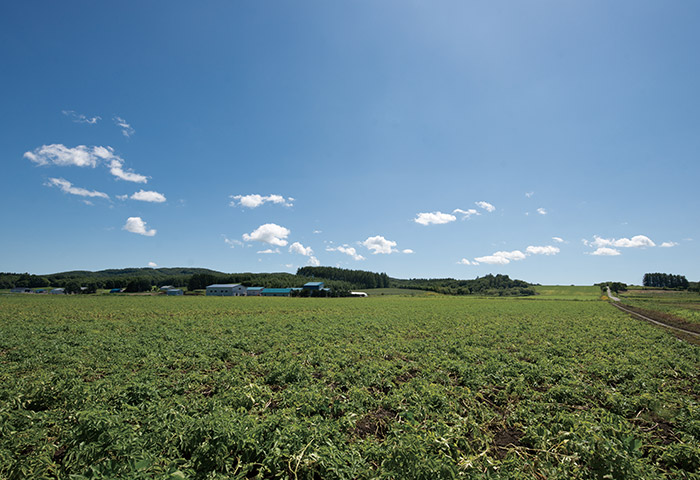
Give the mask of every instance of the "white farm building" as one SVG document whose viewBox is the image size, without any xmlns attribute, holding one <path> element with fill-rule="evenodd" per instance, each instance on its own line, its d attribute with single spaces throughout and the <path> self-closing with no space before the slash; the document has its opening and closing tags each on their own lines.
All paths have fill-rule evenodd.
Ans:
<svg viewBox="0 0 700 480">
<path fill-rule="evenodd" d="M 247 296 L 247 287 L 239 284 L 214 284 L 206 287 L 206 296 Z"/>
</svg>

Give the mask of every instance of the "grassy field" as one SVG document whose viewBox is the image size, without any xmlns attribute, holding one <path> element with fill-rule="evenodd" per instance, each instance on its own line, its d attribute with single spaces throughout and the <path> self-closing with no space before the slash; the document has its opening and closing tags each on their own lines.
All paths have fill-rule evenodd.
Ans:
<svg viewBox="0 0 700 480">
<path fill-rule="evenodd" d="M 390 296 L 361 299 L 329 299 L 88 296 L 79 297 L 21 296 L 0 298 L 0 478 L 425 478 L 537 478 L 560 479 L 619 478 L 697 478 L 700 467 L 700 348 L 680 341 L 660 329 L 626 316 L 602 301 L 577 301 L 581 295 L 558 291 L 537 300 L 511 298 L 413 297 Z"/>
<path fill-rule="evenodd" d="M 601 297 L 601 291 L 599 287 L 593 286 L 560 286 L 534 286 L 538 298 L 540 298 L 574 300 L 599 300 Z"/>
<path fill-rule="evenodd" d="M 436 293 L 423 290 L 412 289 L 394 288 L 377 288 L 373 289 L 362 289 L 361 291 L 366 293 L 370 296 L 384 296 L 389 295 L 412 296 L 424 296 L 437 295 Z"/>
<path fill-rule="evenodd" d="M 696 292 L 644 289 L 630 289 L 629 291 L 620 293 L 620 298 L 626 304 L 647 310 L 656 311 L 673 316 L 688 322 L 700 325 L 700 295 Z"/>
</svg>

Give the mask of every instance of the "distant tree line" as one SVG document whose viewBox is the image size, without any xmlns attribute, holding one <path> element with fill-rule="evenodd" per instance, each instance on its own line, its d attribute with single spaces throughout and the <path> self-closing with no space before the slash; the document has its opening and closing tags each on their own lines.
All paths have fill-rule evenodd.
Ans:
<svg viewBox="0 0 700 480">
<path fill-rule="evenodd" d="M 40 288 L 45 287 L 62 287 L 71 292 L 93 293 L 99 289 L 123 289 L 128 292 L 140 292 L 149 291 L 161 286 L 187 287 L 189 291 L 205 289 L 210 284 L 231 283 L 268 288 L 289 288 L 300 287 L 310 281 L 323 281 L 334 295 L 344 295 L 353 290 L 379 288 L 394 288 L 417 289 L 450 295 L 472 295 L 520 296 L 536 294 L 530 283 L 511 279 L 506 275 L 489 275 L 471 280 L 458 280 L 453 278 L 433 279 L 395 279 L 384 273 L 328 267 L 301 267 L 295 274 L 285 273 L 240 273 L 228 274 L 208 269 L 190 268 L 133 268 L 104 270 L 96 272 L 84 271 L 75 271 L 44 275 L 34 275 L 26 273 L 0 273 L 0 288 L 7 289 L 15 287 Z"/>
<path fill-rule="evenodd" d="M 345 269 L 333 267 L 307 267 L 297 269 L 297 276 L 307 277 L 311 279 L 342 281 L 356 288 L 386 288 L 391 286 L 391 280 L 386 273 L 377 273 L 366 271 Z"/>
<path fill-rule="evenodd" d="M 689 289 L 690 284 L 684 275 L 678 275 L 662 273 L 646 273 L 643 277 L 643 286 L 648 287 L 678 289 Z"/>
<path fill-rule="evenodd" d="M 614 282 L 608 281 L 610 282 L 603 282 L 594 285 L 599 287 L 603 293 L 607 292 L 607 288 L 610 288 L 611 292 L 616 293 L 628 291 L 627 284 L 619 282 Z"/>
</svg>

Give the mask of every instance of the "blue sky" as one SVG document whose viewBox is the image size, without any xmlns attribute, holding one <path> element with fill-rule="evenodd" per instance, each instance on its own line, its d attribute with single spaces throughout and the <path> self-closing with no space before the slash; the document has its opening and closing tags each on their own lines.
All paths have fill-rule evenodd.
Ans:
<svg viewBox="0 0 700 480">
<path fill-rule="evenodd" d="M 0 131 L 1 271 L 42 273 L 155 265 L 207 267 L 227 272 L 295 271 L 300 265 L 315 264 L 385 272 L 394 277 L 474 277 L 496 272 L 542 284 L 588 284 L 609 279 L 640 284 L 643 273 L 659 271 L 700 279 L 699 231 L 700 73 L 700 4 L 693 1 L 541 1 L 525 2 L 325 1 L 235 2 L 5 2 L 0 8 L 1 105 Z"/>
</svg>

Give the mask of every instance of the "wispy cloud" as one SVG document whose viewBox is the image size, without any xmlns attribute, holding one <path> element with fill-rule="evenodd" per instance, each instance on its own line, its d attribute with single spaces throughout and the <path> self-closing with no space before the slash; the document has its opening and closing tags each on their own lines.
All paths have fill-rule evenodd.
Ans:
<svg viewBox="0 0 700 480">
<path fill-rule="evenodd" d="M 243 244 L 244 243 L 236 239 L 230 239 L 225 236 L 224 237 L 224 241 L 230 248 L 234 248 L 237 246 L 242 246 Z"/>
<path fill-rule="evenodd" d="M 394 247 L 396 247 L 397 243 L 386 239 L 382 236 L 378 235 L 373 237 L 369 237 L 364 241 L 360 243 L 368 249 L 371 250 L 373 254 L 390 254 L 397 251 Z"/>
<path fill-rule="evenodd" d="M 660 247 L 665 248 L 670 248 L 679 245 L 679 243 L 675 242 L 663 242 L 660 246 Z"/>
<path fill-rule="evenodd" d="M 474 203 L 481 208 L 487 211 L 487 212 L 491 212 L 495 211 L 496 207 L 491 204 L 487 202 L 483 201 L 479 201 Z"/>
<path fill-rule="evenodd" d="M 526 253 L 536 255 L 555 255 L 559 253 L 560 249 L 554 246 L 528 246 L 526 249 Z"/>
<path fill-rule="evenodd" d="M 129 217 L 123 227 L 124 230 L 137 234 L 145 236 L 153 236 L 158 232 L 154 229 L 148 229 L 145 221 L 143 221 L 141 217 Z"/>
<path fill-rule="evenodd" d="M 365 260 L 365 257 L 357 253 L 356 249 L 353 247 L 351 247 L 346 244 L 346 245 L 335 247 L 327 247 L 325 251 L 337 251 L 352 257 L 355 261 Z"/>
<path fill-rule="evenodd" d="M 555 237 L 552 237 L 553 240 L 558 243 L 564 243 L 564 239 L 563 238 L 554 236 Z"/>
<path fill-rule="evenodd" d="M 416 219 L 415 217 L 414 222 L 425 226 L 433 224 L 444 224 L 452 222 L 456 220 L 456 217 L 453 215 L 436 211 L 438 212 L 424 213 L 418 213 Z"/>
<path fill-rule="evenodd" d="M 94 167 L 101 163 L 105 164 L 110 170 L 111 174 L 120 179 L 138 183 L 147 183 L 148 177 L 123 169 L 124 160 L 114 153 L 113 147 L 105 147 L 99 146 L 89 147 L 82 145 L 72 148 L 67 147 L 61 144 L 52 144 L 50 145 L 44 145 L 31 152 L 25 152 L 23 157 L 41 166 L 51 165 L 60 166 Z"/>
<path fill-rule="evenodd" d="M 519 250 L 509 251 L 500 251 L 496 252 L 491 255 L 480 257 L 476 257 L 475 260 L 480 263 L 492 264 L 496 264 L 503 265 L 508 264 L 512 261 L 517 261 L 522 260 L 526 258 L 525 254 Z"/>
<path fill-rule="evenodd" d="M 109 196 L 105 193 L 97 191 L 92 191 L 82 188 L 74 187 L 72 183 L 62 178 L 50 178 L 46 185 L 59 187 L 64 193 L 85 197 L 92 197 L 109 199 Z"/>
<path fill-rule="evenodd" d="M 404 249 L 403 248 L 402 253 L 407 254 L 412 254 L 415 252 L 411 249 Z"/>
<path fill-rule="evenodd" d="M 291 232 L 286 228 L 273 223 L 269 223 L 260 226 L 255 230 L 249 234 L 243 234 L 242 238 L 246 241 L 257 241 L 277 246 L 286 246 L 288 243 L 286 239 Z"/>
<path fill-rule="evenodd" d="M 465 258 L 462 258 L 461 260 L 457 262 L 458 264 L 465 265 L 470 265 L 472 266 L 479 265 L 479 263 L 475 261 L 471 261 Z"/>
<path fill-rule="evenodd" d="M 454 211 L 453 209 L 453 213 L 460 214 L 463 216 L 462 219 L 467 219 L 473 215 L 480 215 L 476 209 L 469 209 L 465 210 L 461 209 L 455 209 Z"/>
<path fill-rule="evenodd" d="M 88 117 L 86 115 L 78 113 L 72 110 L 63 110 L 62 113 L 66 116 L 70 118 L 73 122 L 77 123 L 96 124 L 101 118 L 100 116 Z"/>
<path fill-rule="evenodd" d="M 534 191 L 529 191 L 531 192 L 526 192 L 525 195 L 527 198 L 531 198 L 534 194 Z"/>
<path fill-rule="evenodd" d="M 537 209 L 537 213 L 541 215 L 546 215 L 547 213 L 546 209 L 541 207 Z"/>
<path fill-rule="evenodd" d="M 269 249 L 258 251 L 256 252 L 259 254 L 279 254 L 282 252 L 277 248 L 273 249 L 269 248 Z"/>
<path fill-rule="evenodd" d="M 270 203 L 282 205 L 288 207 L 292 207 L 294 199 L 293 197 L 286 198 L 280 195 L 272 194 L 264 196 L 257 194 L 251 194 L 247 195 L 240 195 L 230 196 L 231 199 L 230 206 L 234 207 L 236 206 L 240 206 L 248 208 L 256 208 L 266 203 Z"/>
<path fill-rule="evenodd" d="M 595 251 L 591 253 L 591 255 L 602 256 L 615 256 L 622 255 L 620 251 L 613 248 L 605 247 L 600 247 L 595 250 Z"/>
<path fill-rule="evenodd" d="M 140 190 L 129 197 L 134 200 L 156 203 L 162 203 L 166 201 L 166 197 L 162 194 L 158 192 L 154 191 L 148 191 Z"/>
<path fill-rule="evenodd" d="M 594 247 L 636 248 L 651 247 L 656 247 L 655 243 L 648 237 L 644 235 L 636 235 L 631 238 L 623 238 L 617 239 L 613 238 L 607 239 L 594 235 L 594 240 L 592 241 L 583 240 L 584 245 Z"/>
<path fill-rule="evenodd" d="M 118 116 L 113 116 L 113 120 L 116 125 L 121 128 L 122 133 L 125 137 L 129 138 L 136 132 L 127 121 L 122 118 Z"/>
</svg>

